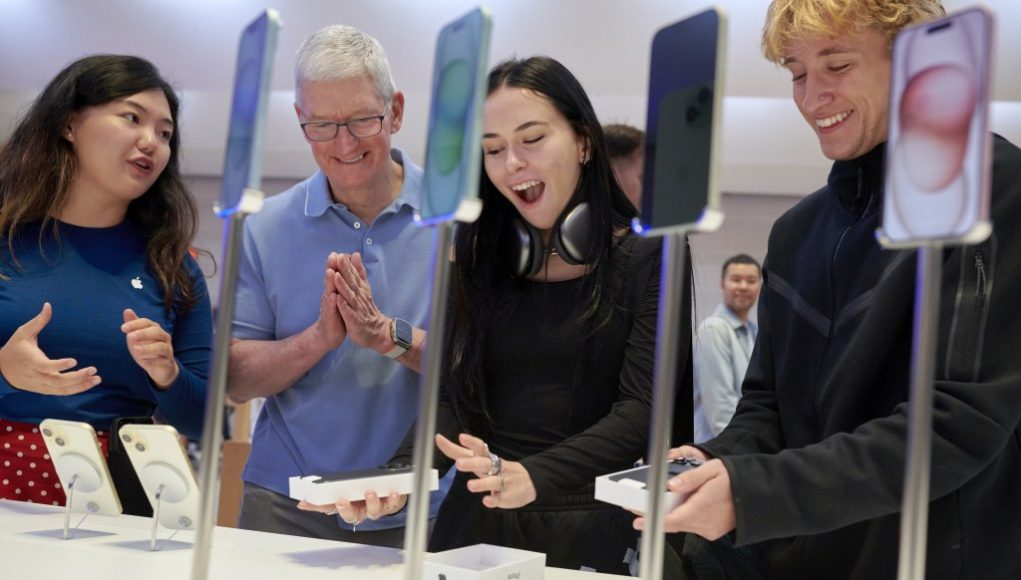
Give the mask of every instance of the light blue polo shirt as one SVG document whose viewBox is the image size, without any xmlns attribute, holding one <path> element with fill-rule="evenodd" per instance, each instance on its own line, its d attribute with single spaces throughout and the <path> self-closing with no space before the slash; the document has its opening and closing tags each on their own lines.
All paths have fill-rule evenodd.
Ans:
<svg viewBox="0 0 1021 580">
<path fill-rule="evenodd" d="M 432 228 L 418 228 L 412 219 L 415 209 L 421 207 L 423 172 L 400 149 L 393 149 L 390 156 L 404 167 L 404 180 L 397 199 L 369 225 L 330 197 L 326 176 L 321 171 L 286 191 L 266 199 L 262 210 L 246 219 L 232 334 L 238 339 L 279 340 L 297 334 L 314 323 L 318 315 L 327 258 L 330 252 L 361 253 L 376 304 L 386 316 L 403 318 L 419 328 L 428 328 L 433 236 Z M 374 351 L 347 341 L 322 359 L 287 390 L 268 398 L 259 416 L 253 438 L 251 454 L 242 476 L 245 481 L 288 495 L 288 477 L 377 467 L 388 461 L 417 417 L 420 375 Z M 360 529 L 390 528 L 405 525 L 404 513 L 359 525 Z M 434 516 L 449 482 L 432 494 L 430 513 Z"/>
</svg>

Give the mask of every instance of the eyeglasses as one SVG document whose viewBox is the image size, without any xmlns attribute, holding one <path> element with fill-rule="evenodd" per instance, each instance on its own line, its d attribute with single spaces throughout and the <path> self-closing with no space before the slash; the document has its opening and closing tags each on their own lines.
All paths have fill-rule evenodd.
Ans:
<svg viewBox="0 0 1021 580">
<path fill-rule="evenodd" d="M 340 128 L 345 127 L 351 135 L 357 138 L 368 138 L 379 134 L 382 129 L 382 123 L 390 104 L 390 100 L 388 99 L 381 114 L 372 116 L 354 119 L 341 123 L 329 121 L 316 121 L 299 123 L 306 137 L 311 141 L 322 142 L 334 140 L 337 136 Z"/>
</svg>

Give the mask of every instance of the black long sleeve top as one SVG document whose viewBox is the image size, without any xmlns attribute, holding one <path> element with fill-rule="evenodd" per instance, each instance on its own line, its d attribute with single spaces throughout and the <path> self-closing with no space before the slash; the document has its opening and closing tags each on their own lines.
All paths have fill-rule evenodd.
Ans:
<svg viewBox="0 0 1021 580">
<path fill-rule="evenodd" d="M 498 289 L 497 309 L 478 345 L 484 349 L 487 404 L 493 421 L 489 432 L 484 436 L 491 450 L 506 459 L 522 462 L 532 478 L 539 500 L 564 493 L 575 493 L 590 485 L 596 476 L 626 468 L 647 452 L 660 276 L 661 241 L 630 236 L 615 248 L 612 259 L 624 274 L 614 289 L 624 296 L 608 323 L 587 337 L 588 327 L 575 323 L 582 300 L 577 291 L 581 279 L 550 283 L 523 281 Z M 446 396 L 441 394 L 436 430 L 454 441 L 463 430 Z M 411 457 L 411 434 L 392 460 L 406 462 Z M 437 451 L 435 465 L 444 472 L 452 464 Z M 690 331 L 683 345 L 690 349 Z"/>
<path fill-rule="evenodd" d="M 724 462 L 731 477 L 739 544 L 772 540 L 766 544 L 770 578 L 892 578 L 896 574 L 899 523 L 905 467 L 916 252 L 883 250 L 874 238 L 882 203 L 883 145 L 857 160 L 834 163 L 827 186 L 802 201 L 777 221 L 771 233 L 759 306 L 760 331 L 735 417 L 721 435 L 701 447 Z M 1021 307 L 1021 150 L 998 136 L 994 141 L 992 216 L 995 231 L 987 242 L 944 251 L 934 403 L 927 578 L 1021 578 L 1021 459 Z"/>
</svg>

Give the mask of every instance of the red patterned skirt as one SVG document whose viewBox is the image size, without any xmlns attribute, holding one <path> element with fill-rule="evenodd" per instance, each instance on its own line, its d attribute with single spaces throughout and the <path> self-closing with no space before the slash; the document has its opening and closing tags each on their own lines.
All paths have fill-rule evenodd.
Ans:
<svg viewBox="0 0 1021 580">
<path fill-rule="evenodd" d="M 15 422 L 0 418 L 0 498 L 4 499 L 64 506 L 66 498 L 38 425 Z M 97 433 L 104 456 L 108 454 L 108 434 L 104 431 Z"/>
</svg>

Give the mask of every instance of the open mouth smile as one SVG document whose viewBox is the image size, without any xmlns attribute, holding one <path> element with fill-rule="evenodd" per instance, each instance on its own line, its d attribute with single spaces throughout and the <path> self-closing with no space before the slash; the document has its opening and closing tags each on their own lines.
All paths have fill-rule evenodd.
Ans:
<svg viewBox="0 0 1021 580">
<path fill-rule="evenodd" d="M 837 126 L 847 119 L 852 113 L 852 111 L 844 111 L 822 119 L 817 119 L 815 122 L 817 127 L 821 129 L 828 129 Z"/>
<path fill-rule="evenodd" d="M 546 185 L 540 181 L 534 179 L 511 186 L 510 188 L 517 196 L 520 200 L 526 204 L 531 204 L 535 202 L 542 196 Z"/>
</svg>

